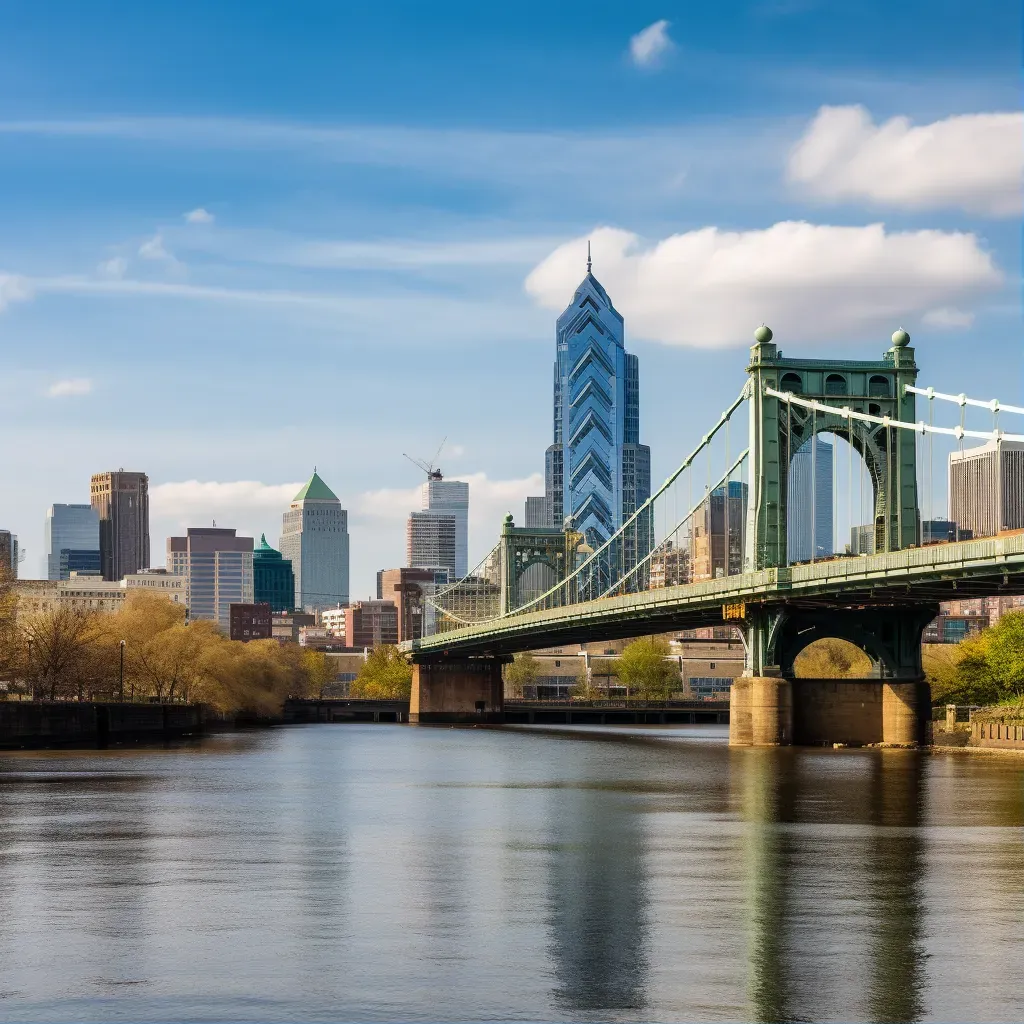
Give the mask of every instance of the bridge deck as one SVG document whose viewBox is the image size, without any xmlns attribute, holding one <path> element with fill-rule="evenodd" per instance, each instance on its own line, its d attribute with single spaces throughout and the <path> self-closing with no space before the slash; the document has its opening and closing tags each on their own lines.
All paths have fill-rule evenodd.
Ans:
<svg viewBox="0 0 1024 1024">
<path fill-rule="evenodd" d="M 868 556 L 856 556 L 730 576 L 698 583 L 664 588 L 531 612 L 518 613 L 402 644 L 403 649 L 418 659 L 449 655 L 505 655 L 519 651 L 567 644 L 608 640 L 722 623 L 722 605 L 742 602 L 769 605 L 797 603 L 804 606 L 835 607 L 929 603 L 944 600 L 1024 593 L 1024 533 L 930 546 Z"/>
</svg>

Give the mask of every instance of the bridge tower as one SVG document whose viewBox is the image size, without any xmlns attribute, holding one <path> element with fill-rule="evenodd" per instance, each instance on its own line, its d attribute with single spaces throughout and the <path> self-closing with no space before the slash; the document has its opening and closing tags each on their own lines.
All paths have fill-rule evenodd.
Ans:
<svg viewBox="0 0 1024 1024">
<path fill-rule="evenodd" d="M 746 656 L 745 674 L 731 690 L 730 742 L 737 745 L 786 745 L 792 742 L 855 742 L 914 743 L 922 740 L 929 695 L 921 664 L 921 635 L 939 608 L 933 603 L 909 599 L 881 607 L 835 606 L 815 608 L 784 600 L 768 604 L 746 603 L 739 612 Z M 839 417 L 778 398 L 770 390 L 894 421 L 915 422 L 915 398 L 904 387 L 916 383 L 917 371 L 909 335 L 901 329 L 892 335 L 892 345 L 878 361 L 783 358 L 767 325 L 757 329 L 748 367 L 751 469 L 748 496 L 746 565 L 749 571 L 772 570 L 783 589 L 789 578 L 787 543 L 789 479 L 794 456 L 815 434 L 829 432 L 843 438 L 862 457 L 872 482 L 875 553 L 892 552 L 918 544 L 920 531 L 914 431 Z M 794 659 L 809 643 L 828 637 L 849 640 L 870 656 L 874 679 L 858 680 L 795 680 Z"/>
<path fill-rule="evenodd" d="M 748 370 L 750 390 L 750 471 L 746 564 L 752 570 L 787 566 L 788 479 L 794 455 L 814 434 L 829 432 L 845 439 L 863 459 L 872 481 L 876 552 L 896 551 L 918 543 L 919 527 L 915 434 L 910 430 L 846 420 L 787 403 L 766 393 L 765 387 L 859 412 L 906 422 L 915 422 L 915 396 L 904 392 L 904 385 L 916 383 L 918 370 L 907 332 L 900 330 L 894 333 L 891 346 L 878 361 L 783 358 L 767 326 L 757 328 Z"/>
</svg>

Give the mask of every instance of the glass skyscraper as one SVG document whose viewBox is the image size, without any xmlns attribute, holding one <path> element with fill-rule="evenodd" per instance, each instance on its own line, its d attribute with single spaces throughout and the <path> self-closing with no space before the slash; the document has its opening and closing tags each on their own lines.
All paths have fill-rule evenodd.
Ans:
<svg viewBox="0 0 1024 1024">
<path fill-rule="evenodd" d="M 556 359 L 554 367 L 553 443 L 545 453 L 545 506 L 549 511 L 551 525 L 561 526 L 570 518 L 575 529 L 585 534 L 588 544 L 595 548 L 603 544 L 650 495 L 650 447 L 639 443 L 639 370 L 637 357 L 624 350 L 624 320 L 593 273 L 588 258 L 587 273 L 575 293 L 572 301 L 556 322 Z"/>
<path fill-rule="evenodd" d="M 816 435 L 801 446 L 792 457 L 788 487 L 787 551 L 790 564 L 833 555 L 833 445 Z"/>
<path fill-rule="evenodd" d="M 264 534 L 253 554 L 253 573 L 254 603 L 269 603 L 273 612 L 289 612 L 295 609 L 295 581 L 291 561 L 283 558 L 282 554 L 269 545 Z"/>
<path fill-rule="evenodd" d="M 97 574 L 101 571 L 100 550 L 100 519 L 98 511 L 89 504 L 53 504 L 47 512 L 45 527 L 45 538 L 47 555 L 47 579 L 52 580 L 68 579 L 71 571 Z"/>
</svg>

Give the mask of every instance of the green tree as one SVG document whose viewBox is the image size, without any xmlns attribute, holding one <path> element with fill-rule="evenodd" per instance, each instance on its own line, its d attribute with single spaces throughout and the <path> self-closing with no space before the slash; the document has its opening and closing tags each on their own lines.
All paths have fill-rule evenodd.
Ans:
<svg viewBox="0 0 1024 1024">
<path fill-rule="evenodd" d="M 679 679 L 677 668 L 670 658 L 670 648 L 666 641 L 657 637 L 646 637 L 634 641 L 625 647 L 621 655 L 614 663 L 613 668 L 620 681 L 627 689 L 627 695 L 650 699 L 666 699 Z"/>
<path fill-rule="evenodd" d="M 512 662 L 504 666 L 504 677 L 506 696 L 512 698 L 523 698 L 525 687 L 535 685 L 540 669 L 539 663 L 532 653 L 528 652 L 515 654 Z"/>
<path fill-rule="evenodd" d="M 987 641 L 986 660 L 1001 701 L 1018 701 L 1024 694 L 1024 612 L 1013 612 L 1003 616 L 995 626 L 985 632 Z"/>
<path fill-rule="evenodd" d="M 313 650 L 303 650 L 301 654 L 300 667 L 304 685 L 303 692 L 310 697 L 322 698 L 324 687 L 335 680 L 336 674 L 334 663 L 325 652 Z"/>
<path fill-rule="evenodd" d="M 411 692 L 412 668 L 397 647 L 390 645 L 381 645 L 370 652 L 350 690 L 352 697 L 375 699 L 408 699 Z"/>
</svg>

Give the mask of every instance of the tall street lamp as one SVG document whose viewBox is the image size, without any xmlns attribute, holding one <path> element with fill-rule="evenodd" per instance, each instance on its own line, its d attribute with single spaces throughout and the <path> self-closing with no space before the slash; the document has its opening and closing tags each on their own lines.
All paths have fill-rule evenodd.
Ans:
<svg viewBox="0 0 1024 1024">
<path fill-rule="evenodd" d="M 126 641 L 122 638 L 119 645 L 120 649 L 119 687 L 120 693 L 120 701 L 124 702 L 124 658 Z"/>
<path fill-rule="evenodd" d="M 31 698 L 34 702 L 36 698 L 35 675 L 33 660 L 33 642 L 30 638 L 27 642 L 28 652 L 28 667 L 31 679 Z"/>
</svg>

